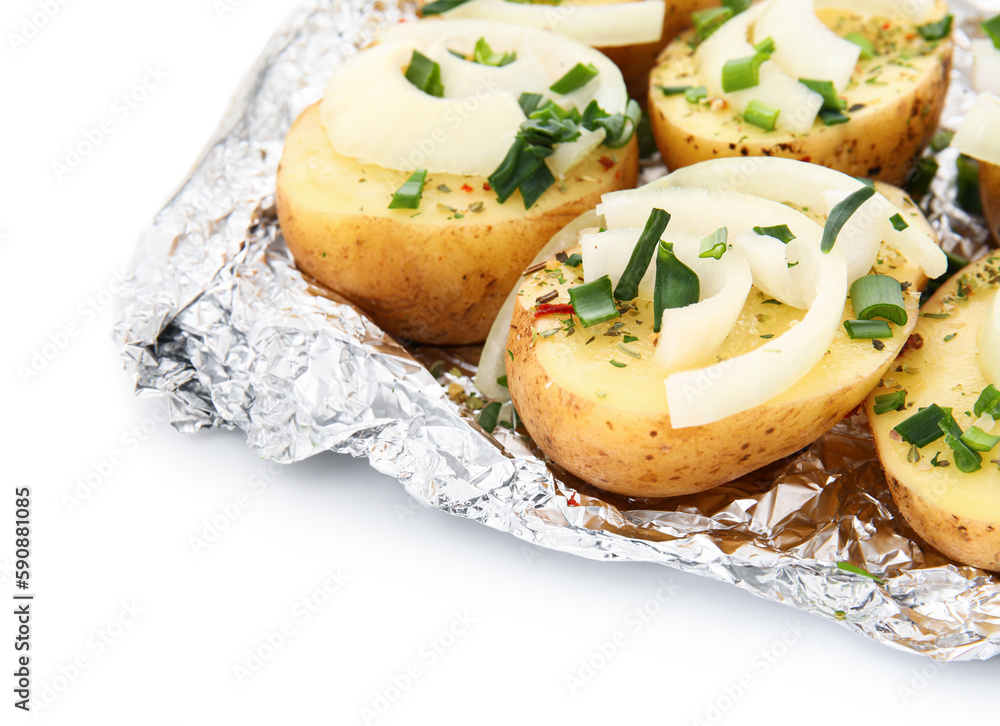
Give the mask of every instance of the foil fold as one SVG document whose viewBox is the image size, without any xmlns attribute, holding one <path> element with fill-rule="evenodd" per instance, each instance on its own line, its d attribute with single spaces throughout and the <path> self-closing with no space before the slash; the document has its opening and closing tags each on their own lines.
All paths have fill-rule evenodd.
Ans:
<svg viewBox="0 0 1000 726">
<path fill-rule="evenodd" d="M 186 433 L 209 427 L 239 428 L 262 457 L 288 464 L 327 450 L 367 458 L 374 468 L 397 479 L 420 502 L 512 534 L 528 542 L 594 559 L 649 561 L 727 582 L 757 595 L 823 617 L 885 644 L 945 661 L 992 658 L 1000 651 L 1000 577 L 950 562 L 920 541 L 900 517 L 883 478 L 863 416 L 847 420 L 799 454 L 709 492 L 670 500 L 633 500 L 594 490 L 547 461 L 525 436 L 501 429 L 486 435 L 427 369 L 434 360 L 446 360 L 458 370 L 445 376 L 471 393 L 475 353 L 401 346 L 349 303 L 300 275 L 278 231 L 272 196 L 285 133 L 296 116 L 319 97 L 332 68 L 371 39 L 376 28 L 413 16 L 412 5 L 368 0 L 304 0 L 269 42 L 190 176 L 140 239 L 129 279 L 119 295 L 114 335 L 138 393 L 167 398 L 172 425 Z M 945 155 L 926 208 L 946 247 L 972 254 L 986 241 L 982 226 L 955 206 L 953 166 Z M 954 129 L 971 100 L 967 87 L 967 36 L 959 36 L 959 55 L 943 125 Z M 954 3 L 959 26 L 968 28 L 977 11 L 968 3 Z M 837 562 L 852 562 L 879 576 L 880 582 L 838 569 Z"/>
</svg>

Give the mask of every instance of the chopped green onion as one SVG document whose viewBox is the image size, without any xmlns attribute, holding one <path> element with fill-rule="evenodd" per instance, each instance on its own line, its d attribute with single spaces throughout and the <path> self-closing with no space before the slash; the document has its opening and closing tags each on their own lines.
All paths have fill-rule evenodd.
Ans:
<svg viewBox="0 0 1000 726">
<path fill-rule="evenodd" d="M 874 45 L 870 40 L 860 33 L 853 32 L 845 35 L 845 40 L 853 43 L 861 48 L 860 58 L 866 60 L 873 58 L 876 56 Z"/>
<path fill-rule="evenodd" d="M 549 90 L 555 93 L 565 95 L 581 88 L 586 85 L 599 74 L 598 69 L 592 64 L 587 64 L 577 63 L 574 67 L 558 80 L 550 86 Z"/>
<path fill-rule="evenodd" d="M 689 85 L 684 86 L 656 86 L 660 89 L 664 96 L 669 96 L 678 95 L 687 91 L 693 87 Z"/>
<path fill-rule="evenodd" d="M 901 390 L 894 392 L 875 396 L 874 401 L 873 412 L 877 415 L 881 415 L 888 412 L 902 409 L 905 404 L 906 394 L 906 390 Z"/>
<path fill-rule="evenodd" d="M 850 286 L 850 294 L 855 313 L 860 320 L 869 320 L 874 317 L 882 317 L 898 325 L 904 325 L 908 318 L 903 297 L 901 283 L 890 276 L 873 274 L 859 278 Z"/>
<path fill-rule="evenodd" d="M 435 2 L 430 3 L 422 8 L 421 15 L 425 17 L 445 13 L 469 1 L 470 0 L 435 0 Z"/>
<path fill-rule="evenodd" d="M 606 131 L 604 145 L 608 148 L 620 148 L 626 145 L 635 133 L 642 114 L 642 109 L 634 99 L 629 99 L 624 113 L 609 114 L 600 107 L 596 100 L 592 100 L 586 108 L 580 119 L 580 123 L 589 131 L 593 131 L 600 127 Z"/>
<path fill-rule="evenodd" d="M 998 15 L 981 23 L 981 28 L 992 41 L 994 46 L 998 49 L 1000 49 L 1000 15 Z"/>
<path fill-rule="evenodd" d="M 912 196 L 918 198 L 926 194 L 930 187 L 931 183 L 935 177 L 939 168 L 938 162 L 933 157 L 924 157 L 918 160 L 914 168 L 910 173 L 905 186 L 906 191 Z"/>
<path fill-rule="evenodd" d="M 722 0 L 722 6 L 731 10 L 735 16 L 747 10 L 751 5 L 753 0 Z"/>
<path fill-rule="evenodd" d="M 783 224 L 781 225 L 764 227 L 756 226 L 752 230 L 757 234 L 763 236 L 769 236 L 780 240 L 782 243 L 787 244 L 796 238 L 787 225 Z"/>
<path fill-rule="evenodd" d="M 946 129 L 942 129 L 935 133 L 930 142 L 931 149 L 935 152 L 939 152 L 950 146 L 954 136 L 954 132 Z"/>
<path fill-rule="evenodd" d="M 522 110 L 526 117 L 530 117 L 532 113 L 534 113 L 542 102 L 543 98 L 542 94 L 524 92 L 519 97 L 518 102 Z"/>
<path fill-rule="evenodd" d="M 775 43 L 772 37 L 768 37 L 753 46 L 756 52 L 769 55 L 775 52 Z"/>
<path fill-rule="evenodd" d="M 705 238 L 701 241 L 699 258 L 713 258 L 719 261 L 728 248 L 728 227 L 721 227 Z"/>
<path fill-rule="evenodd" d="M 607 321 L 619 316 L 619 312 L 614 302 L 610 277 L 606 275 L 598 279 L 580 286 L 569 288 L 568 293 L 575 313 L 580 319 L 582 326 L 588 328 L 596 324 Z"/>
<path fill-rule="evenodd" d="M 958 173 L 956 202 L 961 208 L 970 213 L 979 214 L 983 212 L 979 186 L 979 161 L 960 153 L 956 162 Z"/>
<path fill-rule="evenodd" d="M 964 473 L 973 473 L 981 469 L 982 461 L 982 457 L 979 452 L 968 447 L 962 439 L 950 434 L 945 434 L 945 443 L 953 450 L 954 454 L 955 463 L 958 469 Z"/>
<path fill-rule="evenodd" d="M 701 100 L 707 97 L 707 90 L 706 86 L 698 86 L 690 88 L 685 91 L 685 98 L 690 103 L 697 103 Z"/>
<path fill-rule="evenodd" d="M 394 194 L 388 208 L 391 209 L 418 209 L 421 201 L 423 187 L 427 176 L 427 170 L 423 169 L 417 169 L 410 177 Z"/>
<path fill-rule="evenodd" d="M 769 106 L 757 100 L 751 100 L 745 110 L 743 116 L 745 121 L 751 124 L 759 127 L 767 131 L 774 131 L 780 110 Z"/>
<path fill-rule="evenodd" d="M 619 368 L 623 368 L 627 367 L 627 364 L 614 360 L 609 360 L 610 364 L 615 367 Z"/>
<path fill-rule="evenodd" d="M 950 409 L 943 409 L 936 404 L 932 404 L 898 424 L 894 429 L 906 442 L 921 448 L 942 437 L 944 433 L 938 423 L 951 417 Z"/>
<path fill-rule="evenodd" d="M 494 53 L 485 38 L 481 37 L 476 43 L 473 54 L 473 62 L 483 65 L 489 66 L 500 67 L 507 65 L 513 62 L 517 59 L 517 55 L 516 51 L 500 53 Z"/>
<path fill-rule="evenodd" d="M 635 299 L 638 294 L 639 283 L 646 272 L 652 260 L 658 244 L 670 220 L 670 214 L 660 208 L 652 208 L 643 231 L 636 244 L 629 261 L 614 291 L 614 297 L 619 300 L 624 301 Z"/>
<path fill-rule="evenodd" d="M 860 339 L 877 339 L 892 338 L 893 334 L 887 322 L 883 320 L 846 320 L 843 324 L 851 340 Z"/>
<path fill-rule="evenodd" d="M 698 37 L 702 41 L 708 38 L 720 27 L 726 22 L 733 17 L 734 13 L 732 9 L 721 7 L 717 7 L 696 11 L 691 14 L 691 19 Z"/>
<path fill-rule="evenodd" d="M 880 584 L 884 584 L 884 581 L 880 578 L 870 573 L 862 568 L 846 562 L 838 562 L 837 565 L 838 569 L 869 578 Z"/>
<path fill-rule="evenodd" d="M 845 224 L 862 205 L 876 193 L 872 187 L 863 186 L 835 205 L 830 212 L 824 228 L 821 244 L 821 251 L 827 255 L 833 248 L 840 232 Z"/>
<path fill-rule="evenodd" d="M 902 232 L 910 226 L 904 219 L 900 213 L 897 213 L 890 218 L 890 221 L 896 231 Z"/>
<path fill-rule="evenodd" d="M 935 41 L 950 35 L 954 18 L 952 14 L 948 13 L 943 19 L 917 27 L 917 31 L 925 41 Z"/>
<path fill-rule="evenodd" d="M 724 92 L 728 93 L 753 87 L 759 85 L 759 69 L 762 63 L 769 59 L 769 54 L 758 52 L 751 56 L 730 60 L 725 63 L 722 73 L 722 87 Z"/>
<path fill-rule="evenodd" d="M 820 120 L 827 126 L 831 126 L 849 122 L 851 120 L 849 115 L 843 113 L 842 111 L 833 109 L 821 109 L 818 113 Z"/>
<path fill-rule="evenodd" d="M 855 177 L 855 179 L 869 187 L 874 189 L 875 185 L 873 180 L 867 177 Z"/>
<path fill-rule="evenodd" d="M 514 142 L 501 164 L 488 178 L 491 188 L 496 192 L 499 203 L 504 203 L 516 190 L 520 191 L 527 210 L 556 182 L 544 159 L 553 153 L 555 144 L 577 140 L 581 134 L 579 128 L 573 120 L 553 117 L 535 118 L 541 109 L 521 125 Z"/>
<path fill-rule="evenodd" d="M 833 83 L 831 81 L 815 80 L 800 78 L 799 82 L 806 86 L 811 90 L 821 95 L 823 99 L 823 108 L 827 109 L 838 110 L 846 108 L 846 101 L 838 95 Z"/>
<path fill-rule="evenodd" d="M 977 426 L 973 426 L 963 434 L 959 439 L 971 449 L 975 451 L 985 452 L 989 451 L 1000 443 L 1000 436 L 988 434 Z"/>
<path fill-rule="evenodd" d="M 432 96 L 443 97 L 444 91 L 441 81 L 441 72 L 440 65 L 422 54 L 415 49 L 412 54 L 410 63 L 405 73 L 406 79 L 417 88 Z"/>
<path fill-rule="evenodd" d="M 660 332 L 663 311 L 666 309 L 681 308 L 698 302 L 700 298 L 700 282 L 696 273 L 681 262 L 673 252 L 673 245 L 661 242 L 657 249 L 655 285 L 654 294 L 654 312 L 653 331 Z"/>
<path fill-rule="evenodd" d="M 564 264 L 569 267 L 576 267 L 582 264 L 582 256 L 578 253 L 574 253 L 570 255 Z"/>
<path fill-rule="evenodd" d="M 1000 418 L 1000 390 L 994 384 L 989 384 L 980 394 L 974 406 L 974 413 L 976 417 L 980 417 L 985 414 L 988 414 L 994 418 Z"/>
<path fill-rule="evenodd" d="M 480 412 L 478 419 L 478 423 L 487 433 L 491 433 L 495 430 L 501 407 L 501 402 L 494 401 L 486 405 Z"/>
<path fill-rule="evenodd" d="M 948 251 L 944 251 L 948 262 L 947 271 L 940 276 L 928 282 L 925 288 L 921 294 L 921 299 L 920 304 L 922 305 L 944 284 L 960 270 L 969 264 L 969 261 L 960 256 Z M 944 319 L 950 317 L 948 313 L 921 313 L 921 317 L 927 317 Z"/>
<path fill-rule="evenodd" d="M 508 377 L 505 375 L 497 378 L 497 384 L 505 388 L 508 388 Z"/>
</svg>

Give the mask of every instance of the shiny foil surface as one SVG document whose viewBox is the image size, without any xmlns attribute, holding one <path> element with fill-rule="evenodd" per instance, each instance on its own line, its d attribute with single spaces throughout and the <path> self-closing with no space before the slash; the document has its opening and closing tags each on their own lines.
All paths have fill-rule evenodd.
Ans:
<svg viewBox="0 0 1000 726">
<path fill-rule="evenodd" d="M 118 300 L 115 335 L 138 394 L 166 397 L 174 427 L 188 433 L 204 427 L 240 428 L 260 455 L 288 464 L 327 450 L 368 458 L 373 468 L 397 478 L 418 501 L 511 533 L 525 541 L 595 559 L 647 561 L 725 581 L 760 596 L 827 618 L 883 643 L 945 661 L 990 658 L 1000 652 L 1000 577 L 955 564 L 922 543 L 898 513 L 883 477 L 863 413 L 843 422 L 807 449 L 737 481 L 702 494 L 667 500 L 633 500 L 597 491 L 545 461 L 525 435 L 500 428 L 491 437 L 478 427 L 460 392 L 471 392 L 478 350 L 401 347 L 351 304 L 302 278 L 281 238 L 274 209 L 275 176 L 286 131 L 299 113 L 319 99 L 332 68 L 370 41 L 376 28 L 413 15 L 412 7 L 366 0 L 305 0 L 275 35 L 231 103 L 229 111 L 190 176 L 140 239 L 129 280 Z M 954 149 L 939 153 L 941 170 L 924 205 L 947 247 L 973 257 L 986 249 L 985 227 L 955 206 Z M 943 125 L 955 129 L 975 95 L 968 88 L 968 32 L 983 11 L 996 13 L 995 3 L 955 3 L 957 47 L 954 76 Z M 848 561 L 880 577 L 882 583 L 837 568 Z M 664 174 L 663 166 L 646 165 L 644 180 Z M 445 361 L 440 381 L 428 371 L 437 360 Z"/>
</svg>

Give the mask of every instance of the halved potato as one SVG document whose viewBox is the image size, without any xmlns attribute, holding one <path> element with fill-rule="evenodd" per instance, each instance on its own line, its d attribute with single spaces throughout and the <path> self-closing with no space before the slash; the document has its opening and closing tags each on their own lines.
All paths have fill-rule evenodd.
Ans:
<svg viewBox="0 0 1000 726">
<path fill-rule="evenodd" d="M 976 421 L 972 407 L 987 383 L 977 363 L 977 331 L 994 297 L 1000 293 L 1000 256 L 991 255 L 967 267 L 940 288 L 923 309 L 908 346 L 868 398 L 867 409 L 878 453 L 894 498 L 906 520 L 921 537 L 949 557 L 963 563 L 1000 572 L 1000 446 L 984 454 L 981 470 L 965 474 L 955 466 L 953 453 L 942 438 L 918 450 L 893 433 L 893 428 L 923 407 L 933 404 L 952 408 L 954 418 L 965 431 Z M 906 409 L 877 415 L 873 411 L 876 396 L 906 390 Z"/>
<path fill-rule="evenodd" d="M 411 174 L 359 162 L 336 152 L 322 126 L 318 103 L 305 111 L 289 131 L 277 177 L 277 207 L 282 233 L 301 270 L 356 303 L 390 334 L 426 343 L 465 344 L 483 341 L 501 305 L 527 263 L 558 229 L 598 202 L 603 193 L 635 186 L 638 170 L 638 147 L 634 138 L 621 150 L 599 147 L 571 170 L 563 184 L 552 188 L 527 211 L 518 193 L 501 206 L 484 178 L 446 174 L 429 174 L 419 210 L 387 209 L 392 196 Z"/>
<path fill-rule="evenodd" d="M 1000 246 L 1000 166 L 984 161 L 979 161 L 979 170 L 980 191 L 984 212 L 995 244 Z"/>
<path fill-rule="evenodd" d="M 550 304 L 568 303 L 568 288 L 581 283 L 582 271 L 554 258 L 541 270 L 527 275 L 519 290 L 507 343 L 507 381 L 518 415 L 541 450 L 565 468 L 598 487 L 628 496 L 661 497 L 695 493 L 731 480 L 793 452 L 814 440 L 861 403 L 902 347 L 917 318 L 916 295 L 907 295 L 908 322 L 885 341 L 850 340 L 841 325 L 824 358 L 796 384 L 765 404 L 706 425 L 675 429 L 671 424 L 662 370 L 654 363 L 655 335 L 651 330 L 652 308 L 647 300 L 619 319 L 584 329 L 569 314 L 536 316 L 538 299 Z M 785 332 L 805 311 L 774 303 L 754 287 L 733 331 L 717 354 L 725 359 L 744 353 Z M 915 291 L 926 283 L 924 273 L 884 243 L 874 271 L 893 276 Z M 904 204 L 902 192 L 879 185 L 895 204 L 905 207 L 907 221 L 932 235 L 926 221 L 912 203 Z M 716 357 L 691 366 L 697 368 L 716 363 Z M 628 348 L 640 357 L 633 357 L 621 348 L 628 335 Z M 843 319 L 855 316 L 848 300 Z"/>
<path fill-rule="evenodd" d="M 723 99 L 708 99 L 699 103 L 688 102 L 683 92 L 666 96 L 661 89 L 700 85 L 692 44 L 693 33 L 683 34 L 662 52 L 650 77 L 649 112 L 658 147 L 669 170 L 709 159 L 730 156 L 781 156 L 827 166 L 853 176 L 864 176 L 898 185 L 905 183 L 913 168 L 914 161 L 936 131 L 947 92 L 953 47 L 951 39 L 927 43 L 913 31 L 878 17 L 868 17 L 836 8 L 817 8 L 816 15 L 840 37 L 859 32 L 872 41 L 878 54 L 870 60 L 860 60 L 844 93 L 850 122 L 826 127 L 818 118 L 807 134 L 779 130 L 767 131 L 744 121 L 741 115 L 727 108 Z M 940 3 L 941 16 L 947 7 Z"/>
</svg>

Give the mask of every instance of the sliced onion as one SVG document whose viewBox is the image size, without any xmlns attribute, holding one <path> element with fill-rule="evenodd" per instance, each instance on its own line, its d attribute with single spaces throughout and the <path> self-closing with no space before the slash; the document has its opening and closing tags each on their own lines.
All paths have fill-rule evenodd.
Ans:
<svg viewBox="0 0 1000 726">
<path fill-rule="evenodd" d="M 585 282 L 590 282 L 606 275 L 610 277 L 613 288 L 616 287 L 629 262 L 636 244 L 643 230 L 642 226 L 626 228 L 610 229 L 603 232 L 593 232 L 581 235 L 580 240 L 583 269 Z M 652 295 L 655 265 L 651 262 L 639 283 L 639 295 L 648 297 Z"/>
<path fill-rule="evenodd" d="M 756 52 L 748 40 L 751 25 L 771 6 L 774 0 L 765 0 L 726 22 L 698 47 L 695 56 L 699 77 L 711 97 L 720 97 L 724 95 L 722 84 L 722 73 L 726 62 L 732 59 L 751 56 Z"/>
<path fill-rule="evenodd" d="M 570 38 L 592 46 L 611 47 L 653 42 L 661 38 L 665 13 L 665 1 L 657 0 L 601 5 L 578 5 L 570 2 L 560 5 L 514 3 L 503 0 L 471 0 L 442 15 L 448 18 L 462 18 L 500 21 L 555 31 Z"/>
<path fill-rule="evenodd" d="M 994 46 L 992 40 L 988 38 L 972 40 L 972 49 L 974 61 L 973 72 L 973 86 L 977 92 L 989 92 L 1000 96 L 1000 50 Z"/>
<path fill-rule="evenodd" d="M 862 183 L 850 176 L 822 166 L 778 157 L 748 157 L 715 159 L 684 167 L 641 189 L 654 189 L 675 186 L 707 186 L 735 190 L 827 214 L 835 202 L 859 188 Z M 947 258 L 930 237 L 913 225 L 898 233 L 889 222 L 892 215 L 903 212 L 881 194 L 877 194 L 845 226 L 838 238 L 837 246 L 846 251 L 851 275 L 866 274 L 875 260 L 871 255 L 875 242 L 888 241 L 911 262 L 920 266 L 928 277 L 937 278 L 947 271 Z"/>
<path fill-rule="evenodd" d="M 969 110 L 961 127 L 954 137 L 952 144 L 962 153 L 974 158 L 994 164 L 1000 164 L 1000 97 L 984 93 L 978 96 Z"/>
<path fill-rule="evenodd" d="M 774 40 L 775 50 L 770 56 L 785 72 L 795 79 L 831 80 L 838 90 L 843 90 L 850 80 L 861 51 L 859 46 L 840 37 L 818 19 L 809 0 L 774 0 L 773 4 L 754 25 L 754 43 L 758 43 L 769 37 Z"/>
<path fill-rule="evenodd" d="M 906 22 L 918 25 L 924 24 L 937 18 L 940 14 L 937 10 L 938 0 L 814 0 L 814 8 L 831 7 L 850 10 L 861 13 L 874 15 L 892 20 L 899 24 Z"/>
<path fill-rule="evenodd" d="M 516 88 L 522 92 L 546 94 L 553 80 L 549 73 L 531 49 L 520 50 L 515 61 L 504 66 L 488 66 L 459 58 L 450 52 L 447 40 L 443 39 L 428 46 L 423 53 L 439 63 L 441 70 L 441 80 L 447 98 L 481 98 L 491 93 Z M 459 39 L 464 46 L 468 40 L 463 38 Z"/>
<path fill-rule="evenodd" d="M 546 159 L 546 163 L 557 178 L 562 178 L 569 171 L 590 154 L 604 141 L 606 134 L 605 130 L 600 128 L 593 131 L 580 127 L 581 138 L 573 142 L 558 144 L 553 154 Z"/>
<path fill-rule="evenodd" d="M 818 266 L 819 273 L 808 311 L 799 324 L 753 351 L 708 367 L 675 373 L 665 380 L 671 424 L 676 429 L 708 424 L 762 404 L 781 393 L 800 379 L 823 358 L 842 318 L 847 292 L 846 266 L 843 257 L 830 254 Z"/>
<path fill-rule="evenodd" d="M 977 353 L 979 366 L 982 373 L 987 382 L 1000 387 L 1000 291 L 995 291 L 986 315 L 981 323 L 977 338 Z"/>
</svg>

